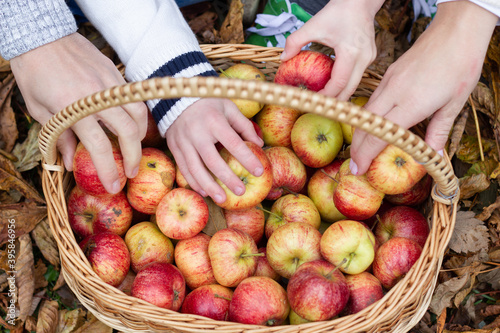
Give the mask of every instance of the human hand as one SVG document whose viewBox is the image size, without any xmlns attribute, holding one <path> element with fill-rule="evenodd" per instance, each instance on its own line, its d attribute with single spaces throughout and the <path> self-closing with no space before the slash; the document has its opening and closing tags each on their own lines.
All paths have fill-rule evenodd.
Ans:
<svg viewBox="0 0 500 333">
<path fill-rule="evenodd" d="M 498 18 L 494 15 L 469 1 L 459 1 L 440 4 L 436 15 L 432 23 L 411 48 L 389 67 L 379 85 L 370 98 L 365 108 L 407 129 L 432 115 L 427 130 L 425 140 L 436 151 L 443 150 L 455 118 L 461 110 L 469 95 L 476 85 L 480 76 L 482 66 L 492 33 Z M 383 150 L 387 143 L 360 130 L 355 130 L 351 147 L 351 171 L 355 174 L 365 174 L 373 159 Z"/>
<path fill-rule="evenodd" d="M 335 53 L 335 62 L 332 69 L 331 78 L 324 88 L 320 93 L 346 101 L 355 91 L 367 66 L 375 59 L 376 55 L 374 24 L 374 16 L 384 1 L 377 0 L 331 0 L 326 6 L 308 21 L 299 29 L 287 37 L 281 60 L 286 61 L 300 52 L 301 48 L 311 42 L 316 42 L 334 49 Z"/>
<path fill-rule="evenodd" d="M 31 116 L 43 125 L 56 113 L 75 101 L 93 93 L 114 86 L 124 84 L 125 80 L 110 59 L 105 56 L 85 38 L 79 34 L 75 33 L 11 59 L 11 68 Z M 141 141 L 146 133 L 148 109 L 144 103 L 135 103 L 109 109 L 87 117 L 79 121 L 59 137 L 57 146 L 62 155 L 66 169 L 71 171 L 76 147 L 75 133 L 88 151 L 97 170 L 99 178 L 108 192 L 117 193 L 120 189 L 117 170 L 110 142 L 99 122 L 103 123 L 110 131 L 117 135 L 124 161 L 125 174 L 131 179 L 136 176 L 142 154 Z"/>
<path fill-rule="evenodd" d="M 216 203 L 222 203 L 227 199 L 224 191 L 216 182 L 212 176 L 219 178 L 234 194 L 241 195 L 245 192 L 245 187 L 241 180 L 237 177 L 220 156 L 215 145 L 218 141 L 248 170 L 257 177 L 263 173 L 263 167 L 259 160 L 250 150 L 244 141 L 250 141 L 262 147 L 264 143 L 256 133 L 252 123 L 241 113 L 234 103 L 226 99 L 215 99 L 205 98 L 196 102 L 186 109 L 173 123 L 166 132 L 167 143 L 182 174 L 193 190 L 204 196 L 209 195 Z"/>
</svg>

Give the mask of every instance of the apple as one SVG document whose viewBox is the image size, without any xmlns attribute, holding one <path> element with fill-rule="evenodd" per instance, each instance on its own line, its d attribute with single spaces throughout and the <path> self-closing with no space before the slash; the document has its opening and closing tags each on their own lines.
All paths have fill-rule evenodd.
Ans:
<svg viewBox="0 0 500 333">
<path fill-rule="evenodd" d="M 243 195 L 239 196 L 233 193 L 222 181 L 215 177 L 216 182 L 223 188 L 226 194 L 226 199 L 224 203 L 217 203 L 221 208 L 228 209 L 247 209 L 255 206 L 266 198 L 272 187 L 273 181 L 272 166 L 263 149 L 254 143 L 246 141 L 246 144 L 252 152 L 260 161 L 263 167 L 263 172 L 261 176 L 257 177 L 253 175 L 243 167 L 239 161 L 224 147 L 220 152 L 220 154 L 223 160 L 227 163 L 229 167 L 242 181 L 245 186 L 245 192 Z"/>
<path fill-rule="evenodd" d="M 386 211 L 380 218 L 375 230 L 375 236 L 381 245 L 393 237 L 405 237 L 414 240 L 423 248 L 424 246 L 430 231 L 428 222 L 424 215 L 414 208 L 407 206 L 394 206 Z"/>
<path fill-rule="evenodd" d="M 349 315 L 354 314 L 360 311 L 379 300 L 384 296 L 383 288 L 379 280 L 375 276 L 370 273 L 365 271 L 354 275 L 346 275 L 346 280 L 350 295 L 348 302 L 341 314 L 342 315 Z"/>
<path fill-rule="evenodd" d="M 283 277 L 290 278 L 300 265 L 306 262 L 321 259 L 320 243 L 321 239 L 321 233 L 315 228 L 309 224 L 301 222 L 295 222 L 293 223 L 288 223 L 277 229 L 273 232 L 267 243 L 266 248 L 267 251 L 266 256 L 269 263 L 274 270 Z"/>
<path fill-rule="evenodd" d="M 151 222 L 145 221 L 134 225 L 128 230 L 124 238 L 126 244 L 130 253 L 131 265 L 132 270 L 136 273 L 149 264 L 155 262 L 173 263 L 174 259 L 174 247 L 170 239 L 166 236 L 158 229 L 157 225 Z"/>
<path fill-rule="evenodd" d="M 291 133 L 291 141 L 293 150 L 304 164 L 313 168 L 320 168 L 325 166 L 333 161 L 341 149 L 343 144 L 343 134 L 339 123 L 331 119 L 311 113 L 307 113 L 299 117 L 294 124 Z"/>
<path fill-rule="evenodd" d="M 350 220 L 342 220 L 334 223 L 326 229 L 321 238 L 320 247 L 321 253 L 324 258 L 333 264 L 339 267 L 342 272 L 349 274 L 357 274 L 363 272 L 372 264 L 375 254 L 375 238 L 372 232 L 361 222 Z"/>
<path fill-rule="evenodd" d="M 277 326 L 282 324 L 289 314 L 290 308 L 285 289 L 279 283 L 272 279 L 267 277 L 257 276 L 259 277 L 248 277 L 239 284 L 234 291 L 232 299 L 229 308 L 229 320 L 240 323 L 268 326 Z"/>
<path fill-rule="evenodd" d="M 136 274 L 131 270 L 130 269 L 122 283 L 116 288 L 123 292 L 127 295 L 130 296 L 131 294 L 131 290 Z"/>
<path fill-rule="evenodd" d="M 226 221 L 227 227 L 232 228 L 238 229 L 247 233 L 252 237 L 256 244 L 258 244 L 262 238 L 264 233 L 265 219 L 265 215 L 260 202 L 257 206 L 251 208 L 240 210 L 229 210 L 223 209 L 223 213 Z"/>
<path fill-rule="evenodd" d="M 306 323 L 309 323 L 310 321 L 305 319 L 301 317 L 292 310 L 294 309 L 291 309 L 288 317 L 290 325 L 298 325 Z"/>
<path fill-rule="evenodd" d="M 305 185 L 307 180 L 307 174 L 305 166 L 291 148 L 283 147 L 271 147 L 264 150 L 272 166 L 273 180 L 272 188 L 266 198 L 269 200 L 275 200 L 282 196 L 285 193 L 297 193 L 301 191 Z"/>
<path fill-rule="evenodd" d="M 373 187 L 386 194 L 391 195 L 399 194 L 409 191 L 426 173 L 424 166 L 418 163 L 407 153 L 401 149 L 391 144 L 389 144 L 372 162 L 366 173 L 367 179 Z"/>
<path fill-rule="evenodd" d="M 339 314 L 343 310 L 347 303 L 349 298 L 349 290 L 346 279 L 336 266 L 325 260 L 321 259 L 302 264 L 290 278 L 286 289 L 290 306 L 296 314 L 304 319 L 311 321 L 319 321 L 328 320 Z"/>
<path fill-rule="evenodd" d="M 160 230 L 168 237 L 174 239 L 186 239 L 194 236 L 203 230 L 207 223 L 209 218 L 209 213 L 208 206 L 201 195 L 192 190 L 183 188 L 175 188 L 166 194 L 159 203 L 156 210 L 156 222 Z"/>
<path fill-rule="evenodd" d="M 169 309 L 175 311 L 179 310 L 185 297 L 186 291 L 185 280 L 178 268 L 172 264 L 166 263 L 151 263 L 138 272 L 132 286 L 131 292 L 131 296 L 141 299 L 162 308 Z"/>
<path fill-rule="evenodd" d="M 97 171 L 89 153 L 87 149 L 83 146 L 82 142 L 78 142 L 73 159 L 73 174 L 76 184 L 85 193 L 95 196 L 102 196 L 111 195 L 106 190 L 103 185 L 97 174 Z M 123 158 L 117 141 L 110 135 L 108 135 L 111 145 L 113 157 L 115 161 L 120 184 L 120 191 L 125 187 L 127 180 L 123 164 Z"/>
<path fill-rule="evenodd" d="M 184 176 L 182 174 L 178 166 L 176 164 L 176 169 L 175 182 L 177 186 L 177 187 L 188 188 L 189 188 L 189 184 L 186 180 Z"/>
<path fill-rule="evenodd" d="M 266 77 L 262 71 L 256 67 L 252 65 L 243 63 L 239 63 L 231 66 L 225 70 L 221 70 L 220 77 L 234 78 L 246 80 L 266 81 Z M 251 118 L 261 110 L 263 106 L 263 104 L 259 102 L 251 100 L 239 99 L 231 99 L 236 105 L 243 115 L 249 119 Z"/>
<path fill-rule="evenodd" d="M 160 148 L 166 145 L 166 139 L 162 137 L 158 129 L 157 125 L 151 112 L 148 112 L 147 117 L 147 128 L 145 137 L 142 139 L 141 143 L 143 148 L 147 147 L 151 147 Z"/>
<path fill-rule="evenodd" d="M 219 321 L 227 321 L 229 313 L 229 306 L 233 295 L 233 291 L 226 287 L 216 284 L 211 284 L 198 287 L 187 294 L 180 310 L 181 313 L 200 315 Z"/>
<path fill-rule="evenodd" d="M 178 241 L 175 247 L 174 254 L 176 267 L 180 270 L 184 277 L 187 285 L 191 289 L 195 289 L 204 285 L 215 284 L 216 280 L 213 272 L 208 250 L 209 244 L 211 237 L 203 233 L 200 233 L 192 237 Z"/>
<path fill-rule="evenodd" d="M 394 237 L 381 245 L 376 254 L 373 264 L 373 274 L 381 283 L 384 288 L 389 289 L 391 288 L 404 277 L 421 255 L 422 249 L 420 245 L 416 242 L 407 238 L 401 237 Z"/>
<path fill-rule="evenodd" d="M 308 51 L 302 51 L 291 59 L 281 63 L 275 75 L 274 82 L 280 84 L 293 86 L 314 91 L 318 91 L 324 88 L 327 83 L 330 79 L 333 66 L 334 60 L 328 56 L 320 52 L 312 51 L 306 50 Z"/>
<path fill-rule="evenodd" d="M 252 124 L 257 135 L 263 140 L 264 138 L 263 139 L 263 134 L 262 130 L 258 124 L 253 120 L 250 120 Z"/>
<path fill-rule="evenodd" d="M 346 218 L 336 207 L 333 199 L 333 195 L 338 184 L 338 182 L 335 178 L 338 172 L 338 171 L 344 160 L 342 159 L 336 159 L 326 166 L 316 170 L 309 180 L 307 187 L 307 194 L 314 203 L 318 210 L 322 219 L 327 222 L 332 223 Z"/>
<path fill-rule="evenodd" d="M 228 287 L 235 287 L 246 278 L 253 275 L 256 269 L 258 256 L 264 255 L 258 252 L 257 246 L 251 236 L 241 230 L 230 228 L 226 228 L 218 231 L 213 235 L 209 243 L 208 251 L 214 275 L 217 282 L 222 285 Z"/>
<path fill-rule="evenodd" d="M 108 231 L 104 231 L 87 237 L 81 241 L 79 245 L 89 262 L 93 270 L 104 282 L 117 287 L 122 283 L 130 269 L 130 255 L 127 247 L 123 239 L 114 233 Z"/>
<path fill-rule="evenodd" d="M 382 215 L 389 209 L 393 207 L 394 207 L 394 205 L 384 200 L 383 200 L 381 205 L 375 214 L 371 217 L 367 219 L 361 220 L 359 221 L 365 224 L 370 230 L 374 231 L 375 227 L 379 220 Z"/>
<path fill-rule="evenodd" d="M 137 176 L 128 180 L 127 191 L 127 197 L 133 208 L 146 214 L 154 214 L 160 201 L 173 187 L 176 173 L 173 161 L 162 151 L 156 148 L 148 147 L 142 149 L 142 155 L 139 166 L 139 170 Z"/>
<path fill-rule="evenodd" d="M 71 227 L 75 234 L 83 238 L 104 231 L 109 231 L 121 236 L 125 234 L 132 223 L 133 211 L 126 198 L 126 194 L 122 191 L 114 195 L 99 197 L 93 196 L 84 192 L 76 185 L 72 190 L 69 196 L 67 205 L 68 213 L 68 220 Z"/>
<path fill-rule="evenodd" d="M 429 198 L 432 186 L 432 177 L 428 174 L 427 174 L 419 181 L 409 190 L 403 193 L 392 195 L 386 195 L 385 199 L 391 203 L 397 205 L 416 206 L 422 203 Z"/>
<path fill-rule="evenodd" d="M 259 254 L 260 253 L 264 253 L 264 256 L 262 256 L 258 257 L 257 266 L 254 276 L 266 276 L 274 280 L 279 281 L 281 277 L 271 266 L 268 261 L 266 255 L 266 251 L 267 253 L 266 247 L 262 247 L 258 249 Z"/>
<path fill-rule="evenodd" d="M 340 123 L 342 130 L 344 141 L 345 142 L 349 144 L 353 143 L 352 142 L 352 138 L 354 133 L 355 128 L 350 125 L 346 123 L 340 122 Z M 369 98 L 364 96 L 360 96 L 358 97 L 351 97 L 351 102 L 362 107 L 368 102 Z"/>
<path fill-rule="evenodd" d="M 259 126 L 262 132 L 262 137 L 266 146 L 276 146 L 291 147 L 291 132 L 295 122 L 304 112 L 284 106 L 269 104 L 264 106 L 262 110 L 255 116 L 255 121 Z"/>
<path fill-rule="evenodd" d="M 265 234 L 268 240 L 273 233 L 282 226 L 289 223 L 302 222 L 310 225 L 317 229 L 319 229 L 321 222 L 321 217 L 313 201 L 307 196 L 300 194 L 287 194 L 274 202 L 267 218 L 265 226 Z"/>
</svg>

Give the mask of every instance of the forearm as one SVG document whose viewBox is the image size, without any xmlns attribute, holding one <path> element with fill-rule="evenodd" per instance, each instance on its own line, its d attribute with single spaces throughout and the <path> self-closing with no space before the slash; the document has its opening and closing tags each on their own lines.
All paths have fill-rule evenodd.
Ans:
<svg viewBox="0 0 500 333">
<path fill-rule="evenodd" d="M 482 8 L 497 16 L 498 17 L 500 17 L 500 0 L 465 0 L 467 1 L 473 3 Z M 464 0 L 438 0 L 437 3 L 438 4 L 447 2 L 464 1 Z"/>
</svg>

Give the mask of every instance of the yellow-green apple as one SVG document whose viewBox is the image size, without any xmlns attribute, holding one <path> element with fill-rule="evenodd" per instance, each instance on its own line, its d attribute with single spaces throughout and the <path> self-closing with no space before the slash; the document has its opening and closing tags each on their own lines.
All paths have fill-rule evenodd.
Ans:
<svg viewBox="0 0 500 333">
<path fill-rule="evenodd" d="M 182 174 L 178 166 L 176 164 L 176 171 L 175 182 L 177 186 L 177 187 L 188 188 L 189 184 L 188 183 Z"/>
<path fill-rule="evenodd" d="M 84 192 L 94 196 L 102 196 L 111 195 L 106 190 L 98 176 L 95 166 L 87 149 L 83 146 L 82 142 L 78 142 L 73 159 L 73 174 L 76 184 Z M 119 177 L 120 191 L 124 188 L 127 181 L 123 164 L 123 157 L 118 142 L 110 134 L 108 137 L 111 143 L 113 158 L 114 158 Z"/>
<path fill-rule="evenodd" d="M 216 182 L 225 190 L 226 198 L 225 202 L 217 204 L 224 209 L 247 209 L 255 206 L 266 198 L 272 187 L 273 181 L 272 166 L 263 149 L 254 143 L 250 142 L 246 142 L 247 145 L 252 152 L 259 160 L 263 167 L 263 173 L 260 177 L 255 176 L 245 169 L 239 161 L 225 148 L 220 151 L 220 155 L 224 161 L 228 164 L 229 168 L 241 179 L 245 187 L 245 192 L 243 195 L 239 196 L 233 193 L 222 181 L 215 177 Z"/>
<path fill-rule="evenodd" d="M 276 230 L 268 240 L 266 247 L 267 252 L 266 256 L 269 263 L 274 270 L 283 277 L 290 278 L 300 265 L 306 262 L 321 259 L 321 254 L 320 249 L 321 233 L 315 228 L 308 224 L 301 222 L 295 222 L 286 224 Z"/>
<path fill-rule="evenodd" d="M 392 195 L 386 195 L 385 198 L 390 203 L 397 205 L 416 206 L 422 203 L 429 198 L 432 186 L 432 177 L 428 174 L 427 174 L 409 190 L 403 193 Z"/>
<path fill-rule="evenodd" d="M 300 194 L 287 194 L 277 200 L 273 203 L 265 224 L 265 234 L 267 239 L 269 239 L 274 231 L 282 226 L 289 223 L 302 222 L 310 225 L 317 229 L 319 229 L 321 222 L 321 217 L 313 201 L 307 196 Z"/>
<path fill-rule="evenodd" d="M 343 136 L 341 128 L 338 122 L 322 116 L 310 113 L 308 113 L 299 117 L 294 124 L 291 134 L 291 141 L 293 150 L 304 164 L 313 168 L 320 168 L 327 165 L 333 161 L 341 149 L 343 144 Z"/>
<path fill-rule="evenodd" d="M 327 222 L 332 223 L 346 218 L 336 207 L 333 199 L 333 195 L 337 186 L 338 182 L 335 178 L 341 165 L 344 160 L 342 159 L 335 159 L 333 162 L 322 168 L 315 171 L 315 172 L 309 180 L 307 187 L 307 193 L 309 198 L 313 201 L 317 208 L 322 219 Z"/>
<path fill-rule="evenodd" d="M 420 245 L 416 242 L 407 238 L 401 237 L 394 237 L 381 245 L 376 254 L 373 264 L 373 274 L 381 283 L 384 288 L 389 289 L 391 288 L 408 273 L 411 268 L 421 255 L 422 249 Z"/>
<path fill-rule="evenodd" d="M 229 321 L 237 322 L 245 324 L 261 325 L 266 326 L 277 326 L 282 324 L 289 314 L 290 308 L 285 289 L 276 281 L 267 277 L 260 276 L 256 277 L 249 277 L 242 281 L 235 289 L 233 295 L 229 308 Z"/>
<path fill-rule="evenodd" d="M 160 230 L 168 237 L 172 239 L 184 239 L 192 237 L 201 232 L 208 222 L 209 216 L 208 206 L 201 195 L 192 190 L 183 188 L 175 188 L 167 193 L 161 200 L 158 205 L 156 211 L 156 222 Z"/>
<path fill-rule="evenodd" d="M 130 269 L 130 255 L 127 247 L 123 239 L 114 233 L 108 231 L 104 231 L 87 237 L 80 242 L 79 245 L 89 262 L 93 270 L 104 282 L 116 287 L 122 283 Z"/>
<path fill-rule="evenodd" d="M 72 190 L 68 199 L 68 219 L 71 227 L 75 234 L 83 238 L 104 231 L 109 231 L 121 236 L 125 234 L 132 223 L 133 211 L 126 198 L 126 194 L 122 191 L 114 195 L 99 197 L 93 196 L 84 192 L 76 185 Z"/>
<path fill-rule="evenodd" d="M 181 313 L 200 315 L 219 321 L 228 321 L 229 307 L 233 294 L 233 290 L 217 284 L 211 284 L 198 287 L 187 294 L 180 310 Z"/>
<path fill-rule="evenodd" d="M 384 193 L 374 188 L 368 181 L 366 175 L 354 175 L 347 171 L 350 159 L 346 159 L 341 166 L 338 173 L 339 177 L 339 182 L 333 194 L 333 200 L 336 207 L 339 211 L 341 213 L 349 219 L 358 220 L 365 220 L 375 215 L 382 204 L 384 196 Z"/>
<path fill-rule="evenodd" d="M 393 195 L 403 193 L 409 191 L 426 173 L 424 166 L 418 163 L 407 153 L 401 149 L 391 144 L 389 144 L 372 162 L 366 173 L 367 179 L 373 187 L 386 194 Z"/>
<path fill-rule="evenodd" d="M 341 127 L 342 129 L 344 141 L 345 143 L 350 144 L 352 143 L 352 139 L 354 132 L 355 128 L 350 125 L 349 124 L 340 122 Z M 362 106 L 363 106 L 368 102 L 369 98 L 364 96 L 360 96 L 358 97 L 351 97 L 351 102 L 357 105 Z"/>
<path fill-rule="evenodd" d="M 142 156 L 139 165 L 139 170 L 137 176 L 128 180 L 127 189 L 127 198 L 134 209 L 147 214 L 154 214 L 160 201 L 173 187 L 175 179 L 175 166 L 172 160 L 162 151 L 156 148 L 148 147 L 142 149 Z"/>
<path fill-rule="evenodd" d="M 349 290 L 347 284 L 346 279 L 336 266 L 325 260 L 321 259 L 302 264 L 290 278 L 286 289 L 291 308 L 298 315 L 304 319 L 311 321 L 319 321 L 328 320 L 339 314 L 343 310 L 347 303 L 349 298 Z"/>
<path fill-rule="evenodd" d="M 301 317 L 292 310 L 294 309 L 290 309 L 289 317 L 288 317 L 290 325 L 298 325 L 306 323 L 309 323 L 310 321 L 305 319 Z"/>
<path fill-rule="evenodd" d="M 134 278 L 135 280 L 136 273 L 131 270 L 130 269 L 125 278 L 122 282 L 117 288 L 118 289 L 125 293 L 125 294 L 130 296 L 131 294 L 131 289 L 133 284 Z"/>
<path fill-rule="evenodd" d="M 370 273 L 365 271 L 358 274 L 350 275 L 346 275 L 346 279 L 350 294 L 349 301 L 340 315 L 349 315 L 354 314 L 360 311 L 379 300 L 384 296 L 383 288 L 379 280 L 375 276 Z"/>
<path fill-rule="evenodd" d="M 222 285 L 228 287 L 235 287 L 246 278 L 253 275 L 256 269 L 258 256 L 264 255 L 258 252 L 257 246 L 251 236 L 241 230 L 230 228 L 226 228 L 217 231 L 212 237 L 209 243 L 208 251 L 214 275 L 217 282 Z"/>
<path fill-rule="evenodd" d="M 375 238 L 372 232 L 365 225 L 360 222 L 351 220 L 342 220 L 334 223 L 324 232 L 321 238 L 320 245 L 321 253 L 324 258 L 333 264 L 339 267 L 342 272 L 349 274 L 357 274 L 363 272 L 372 264 L 375 254 Z"/>
<path fill-rule="evenodd" d="M 158 129 L 157 125 L 151 112 L 148 112 L 147 119 L 147 128 L 145 137 L 142 139 L 141 143 L 143 148 L 147 147 L 151 147 L 160 148 L 166 147 L 166 139 L 162 137 Z"/>
<path fill-rule="evenodd" d="M 269 263 L 266 256 L 266 247 L 262 247 L 258 249 L 259 254 L 260 253 L 264 253 L 264 256 L 258 257 L 257 267 L 254 276 L 266 276 L 272 279 L 277 281 L 280 280 L 281 276 L 275 271 L 274 270 Z"/>
<path fill-rule="evenodd" d="M 177 241 L 174 252 L 175 263 L 183 275 L 188 287 L 193 290 L 204 285 L 215 284 L 216 280 L 213 272 L 208 250 L 210 239 L 211 237 L 204 233 L 200 233 L 190 238 Z"/>
<path fill-rule="evenodd" d="M 272 188 L 266 198 L 269 200 L 275 200 L 282 196 L 285 193 L 297 193 L 301 191 L 305 185 L 307 180 L 307 173 L 304 165 L 292 149 L 287 147 L 271 147 L 264 150 L 272 166 L 273 180 Z"/>
<path fill-rule="evenodd" d="M 225 70 L 221 71 L 220 77 L 234 78 L 246 80 L 266 81 L 266 78 L 264 74 L 261 70 L 254 66 L 249 64 L 240 63 L 234 65 L 230 67 Z M 243 115 L 250 119 L 262 109 L 263 104 L 257 101 L 241 99 L 231 99 L 236 105 Z"/>
<path fill-rule="evenodd" d="M 314 91 L 318 91 L 322 89 L 330 79 L 333 66 L 334 60 L 325 54 L 320 52 L 307 50 L 301 52 L 292 58 L 286 61 L 281 63 L 275 75 L 274 82 L 280 84 L 293 86 Z"/>
<path fill-rule="evenodd" d="M 227 227 L 232 228 L 238 229 L 247 233 L 252 237 L 256 244 L 258 244 L 262 238 L 264 233 L 265 219 L 265 215 L 260 202 L 257 206 L 251 208 L 240 210 L 229 210 L 223 209 L 223 213 L 226 221 Z"/>
<path fill-rule="evenodd" d="M 407 206 L 394 206 L 386 211 L 380 218 L 374 233 L 380 244 L 382 244 L 394 237 L 405 237 L 414 240 L 423 248 L 429 234 L 429 226 L 427 220 L 424 215 L 414 208 Z"/>
<path fill-rule="evenodd" d="M 136 273 L 150 263 L 156 262 L 173 263 L 174 259 L 174 247 L 170 239 L 166 236 L 158 229 L 157 225 L 151 222 L 145 221 L 134 225 L 128 230 L 124 238 L 130 253 L 131 265 L 132 270 Z"/>
<path fill-rule="evenodd" d="M 151 263 L 138 272 L 132 286 L 131 293 L 132 296 L 143 300 L 160 307 L 175 311 L 179 310 L 185 297 L 186 291 L 186 287 L 184 278 L 178 268 L 172 264 L 166 263 Z"/>
<path fill-rule="evenodd" d="M 262 110 L 254 117 L 262 132 L 264 142 L 266 146 L 276 146 L 291 147 L 291 131 L 296 120 L 303 114 L 301 111 L 287 107 L 278 105 L 269 104 L 264 106 Z"/>
</svg>

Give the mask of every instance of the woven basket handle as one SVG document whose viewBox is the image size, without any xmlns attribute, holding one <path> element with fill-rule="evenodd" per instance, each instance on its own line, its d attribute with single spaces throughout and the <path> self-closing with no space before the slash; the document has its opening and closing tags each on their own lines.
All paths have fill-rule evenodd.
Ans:
<svg viewBox="0 0 500 333">
<path fill-rule="evenodd" d="M 387 142 L 399 147 L 411 155 L 415 160 L 423 165 L 436 183 L 432 193 L 434 200 L 447 204 L 457 201 L 459 192 L 458 181 L 449 162 L 439 155 L 420 138 L 411 132 L 350 102 L 345 102 L 313 92 L 293 87 L 258 81 L 210 77 L 176 78 L 165 77 L 130 83 L 110 88 L 78 100 L 55 115 L 44 125 L 39 135 L 40 149 L 44 158 L 46 170 L 55 164 L 57 157 L 56 143 L 59 136 L 82 118 L 112 107 L 123 105 L 129 103 L 154 99 L 167 99 L 185 97 L 210 97 L 250 99 L 266 104 L 275 104 L 289 107 L 306 112 L 318 114 L 345 123 L 365 131 Z"/>
</svg>

